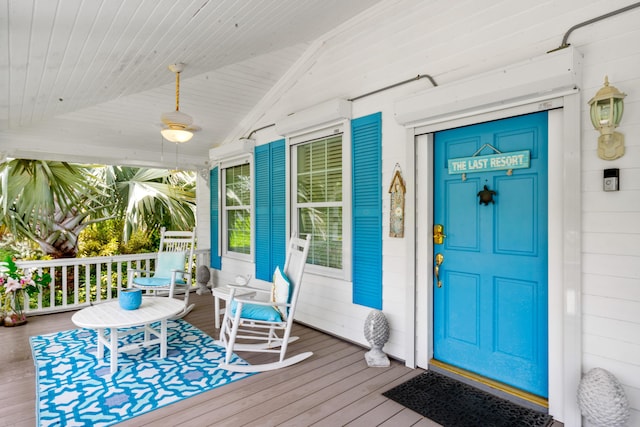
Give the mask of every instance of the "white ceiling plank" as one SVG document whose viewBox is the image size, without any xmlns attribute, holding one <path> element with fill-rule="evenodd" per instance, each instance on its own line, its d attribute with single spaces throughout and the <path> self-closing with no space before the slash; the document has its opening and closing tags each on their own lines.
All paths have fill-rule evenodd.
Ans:
<svg viewBox="0 0 640 427">
<path fill-rule="evenodd" d="M 10 66 L 0 66 L 0 129 L 7 128 L 9 124 L 9 105 L 10 83 Z M 9 46 L 9 5 L 8 0 L 0 0 L 0 46 Z M 9 65 L 9 61 L 10 57 L 8 49 L 0 49 L 0 64 L 5 64 Z"/>
<path fill-rule="evenodd" d="M 45 68 L 47 64 L 48 53 L 50 49 L 55 17 L 58 4 L 57 0 L 50 2 L 40 2 L 35 4 L 32 21 L 31 30 L 31 35 L 28 48 L 28 61 L 27 74 L 23 93 L 23 108 L 21 114 L 21 124 L 29 123 L 33 120 L 34 110 L 43 100 L 41 96 L 41 90 L 43 82 L 46 78 Z M 30 100 L 33 102 L 25 102 L 24 100 Z"/>
<path fill-rule="evenodd" d="M 261 117 L 260 108 L 267 108 L 269 97 L 316 39 L 383 0 L 253 0 L 0 0 L 0 62 L 0 111 L 0 153 L 46 157 L 47 148 L 55 147 L 51 156 L 92 161 L 122 159 L 132 162 L 160 165 L 164 160 L 158 158 L 162 112 L 173 110 L 175 103 L 175 75 L 166 67 L 176 61 L 188 64 L 181 76 L 180 109 L 192 116 L 201 130 L 179 150 L 182 164 L 206 161 L 209 148 L 231 139 L 255 117 Z"/>
<path fill-rule="evenodd" d="M 61 77 L 61 70 L 65 70 L 65 58 L 67 58 L 70 48 L 73 49 L 73 46 L 69 46 L 67 42 L 75 28 L 78 16 L 78 7 L 82 0 L 64 0 L 66 1 L 48 2 L 51 5 L 55 5 L 55 15 L 50 23 L 49 36 L 35 37 L 37 43 L 41 43 L 43 39 L 47 41 L 46 49 L 47 49 L 44 65 L 45 69 L 42 73 L 38 86 L 36 97 L 37 101 L 33 109 L 32 114 L 28 123 L 40 120 L 50 114 L 49 110 L 56 102 L 60 102 L 58 98 L 54 99 L 54 95 L 49 89 L 55 86 Z"/>
<path fill-rule="evenodd" d="M 70 44 L 76 49 L 70 54 L 75 54 L 72 60 L 63 71 L 66 78 L 62 80 L 60 86 L 56 88 L 58 98 L 64 100 L 56 104 L 53 114 L 60 114 L 71 111 L 104 101 L 104 99 L 96 97 L 94 93 L 87 91 L 84 82 L 92 76 L 96 68 L 95 62 L 101 62 L 106 54 L 106 47 L 111 41 L 106 37 L 118 10 L 121 6 L 120 2 L 97 2 L 85 1 L 80 5 L 77 28 L 71 35 Z"/>
<path fill-rule="evenodd" d="M 8 97 L 9 125 L 18 124 L 22 121 L 24 110 L 29 108 L 30 103 L 25 107 L 24 90 L 28 80 L 29 49 L 30 45 L 30 34 L 32 23 L 34 5 L 29 2 L 20 3 L 12 2 L 8 4 L 9 27 L 16 25 L 23 29 L 20 34 L 13 34 L 10 29 L 8 40 L 8 45 L 10 73 L 9 74 L 10 81 Z"/>
</svg>

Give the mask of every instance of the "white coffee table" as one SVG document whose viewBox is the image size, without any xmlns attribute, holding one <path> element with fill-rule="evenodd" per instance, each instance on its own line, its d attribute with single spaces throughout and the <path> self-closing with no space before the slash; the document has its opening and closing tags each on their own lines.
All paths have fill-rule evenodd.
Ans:
<svg viewBox="0 0 640 427">
<path fill-rule="evenodd" d="M 75 313 L 72 317 L 73 323 L 79 327 L 97 329 L 97 358 L 101 360 L 104 356 L 104 347 L 110 350 L 110 373 L 117 372 L 118 353 L 151 345 L 160 344 L 160 357 L 165 359 L 167 352 L 167 319 L 176 315 L 184 309 L 184 301 L 172 298 L 160 297 L 143 297 L 141 306 L 135 310 L 125 310 L 120 307 L 118 300 L 97 304 L 83 309 Z M 118 332 L 118 328 L 126 328 L 139 326 L 144 329 L 144 341 L 118 346 L 118 339 L 129 334 L 139 332 L 140 328 Z M 151 327 L 152 322 L 161 322 L 159 331 Z M 106 336 L 106 329 L 110 329 L 110 337 Z M 151 338 L 152 334 L 155 338 Z"/>
</svg>

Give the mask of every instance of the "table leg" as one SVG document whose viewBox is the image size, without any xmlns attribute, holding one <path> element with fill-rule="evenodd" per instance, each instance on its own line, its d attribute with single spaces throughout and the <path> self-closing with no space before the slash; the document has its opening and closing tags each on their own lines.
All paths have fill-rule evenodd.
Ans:
<svg viewBox="0 0 640 427">
<path fill-rule="evenodd" d="M 220 301 L 219 297 L 214 295 L 214 314 L 215 318 L 214 322 L 215 324 L 215 328 L 218 329 L 220 328 Z"/>
<path fill-rule="evenodd" d="M 163 319 L 162 321 L 161 319 L 161 327 L 160 348 L 160 356 L 161 358 L 165 358 L 167 354 L 167 319 Z"/>
<path fill-rule="evenodd" d="M 110 347 L 111 355 L 110 372 L 114 374 L 117 370 L 118 352 L 118 343 L 117 328 L 110 328 L 111 338 L 111 349 Z"/>
<path fill-rule="evenodd" d="M 104 348 L 103 339 L 105 339 L 104 330 L 103 328 L 98 328 L 97 331 L 97 353 L 96 355 L 97 359 L 102 359 L 104 356 Z"/>
</svg>

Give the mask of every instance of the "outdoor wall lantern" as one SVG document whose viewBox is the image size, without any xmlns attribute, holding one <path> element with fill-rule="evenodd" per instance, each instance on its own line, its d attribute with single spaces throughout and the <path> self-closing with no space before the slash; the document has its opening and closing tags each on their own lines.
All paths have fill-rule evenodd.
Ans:
<svg viewBox="0 0 640 427">
<path fill-rule="evenodd" d="M 624 144 L 624 135 L 613 130 L 620 124 L 624 108 L 624 103 L 623 99 L 626 95 L 614 87 L 609 85 L 608 77 L 605 76 L 604 85 L 588 103 L 590 106 L 590 115 L 593 127 L 601 133 L 598 139 L 598 156 L 605 160 L 614 160 L 623 156 L 625 151 Z"/>
</svg>

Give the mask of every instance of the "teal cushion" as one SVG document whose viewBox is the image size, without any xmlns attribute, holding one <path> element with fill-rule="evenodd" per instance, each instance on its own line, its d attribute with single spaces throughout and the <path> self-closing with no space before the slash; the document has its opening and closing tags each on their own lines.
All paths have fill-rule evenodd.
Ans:
<svg viewBox="0 0 640 427">
<path fill-rule="evenodd" d="M 277 322 L 282 321 L 280 313 L 271 306 L 266 306 L 255 304 L 243 303 L 242 308 L 241 317 L 246 319 L 266 321 Z M 237 301 L 232 301 L 230 306 L 231 310 L 231 316 L 235 316 L 237 309 Z"/>
<path fill-rule="evenodd" d="M 186 252 L 159 252 L 157 257 L 155 273 L 153 277 L 158 278 L 170 278 L 173 270 L 178 270 L 183 271 L 185 268 L 185 262 Z M 183 274 L 179 272 L 176 276 L 177 280 L 183 278 Z"/>
<path fill-rule="evenodd" d="M 170 277 L 138 277 L 134 279 L 134 284 L 139 286 L 152 287 L 166 286 L 170 285 Z M 184 280 L 180 279 L 176 279 L 175 284 L 187 284 Z"/>
</svg>

